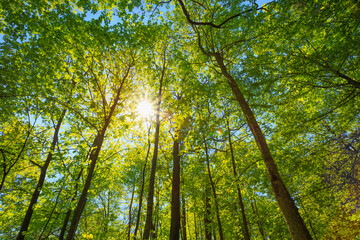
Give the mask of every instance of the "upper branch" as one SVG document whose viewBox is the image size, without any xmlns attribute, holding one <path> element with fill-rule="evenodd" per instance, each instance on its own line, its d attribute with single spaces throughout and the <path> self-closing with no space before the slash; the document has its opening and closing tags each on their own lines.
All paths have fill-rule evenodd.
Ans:
<svg viewBox="0 0 360 240">
<path fill-rule="evenodd" d="M 191 20 L 190 15 L 182 0 L 178 0 L 183 12 L 187 19 L 189 23 L 193 25 L 197 25 L 210 26 L 216 28 L 222 28 L 222 26 L 231 20 L 235 18 L 239 17 L 244 14 L 250 12 L 251 12 L 255 9 L 250 9 L 234 15 L 228 18 L 219 24 L 215 24 L 212 22 L 198 22 Z M 264 7 L 257 7 L 256 10 L 266 10 L 266 8 Z"/>
</svg>

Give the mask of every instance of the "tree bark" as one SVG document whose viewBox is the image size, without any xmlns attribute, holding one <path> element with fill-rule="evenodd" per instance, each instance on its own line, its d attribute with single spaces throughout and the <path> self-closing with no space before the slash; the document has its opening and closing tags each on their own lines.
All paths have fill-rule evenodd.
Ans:
<svg viewBox="0 0 360 240">
<path fill-rule="evenodd" d="M 201 44 L 200 34 L 196 29 L 196 25 L 207 25 L 217 28 L 214 25 L 206 23 L 200 24 L 191 20 L 190 16 L 182 0 L 178 0 L 178 1 L 185 16 L 192 27 L 197 34 L 198 45 L 201 51 L 208 57 L 214 57 L 220 69 L 222 74 L 226 79 L 241 108 L 246 119 L 246 121 L 254 137 L 260 151 L 268 173 L 274 194 L 288 228 L 290 235 L 293 240 L 310 240 L 312 238 L 296 206 L 279 174 L 277 167 L 268 148 L 267 142 L 253 113 L 238 86 L 235 80 L 227 70 L 222 53 L 216 52 L 209 52 L 205 51 Z"/>
<path fill-rule="evenodd" d="M 198 238 L 198 234 L 197 221 L 196 214 L 194 211 L 194 224 L 195 238 L 197 240 Z"/>
<path fill-rule="evenodd" d="M 130 71 L 131 66 L 129 66 L 121 82 L 121 84 L 117 91 L 116 97 L 115 97 L 113 105 L 110 107 L 110 111 L 108 115 L 105 120 L 104 126 L 102 128 L 98 133 L 94 140 L 90 154 L 89 161 L 90 159 L 90 165 L 88 169 L 88 174 L 84 186 L 73 215 L 66 240 L 70 240 L 74 239 L 76 230 L 84 208 L 86 203 L 87 198 L 87 194 L 90 187 L 96 164 L 104 139 L 105 134 L 107 129 L 109 125 L 113 114 L 120 98 L 120 94 L 124 83 Z"/>
<path fill-rule="evenodd" d="M 39 236 L 38 239 L 46 239 L 47 237 L 42 238 L 43 234 L 44 234 L 47 227 L 52 217 L 52 216 L 54 213 L 58 203 L 59 203 L 59 199 L 62 192 L 65 186 L 66 180 L 66 178 L 64 182 L 61 187 L 61 188 L 58 193 L 56 197 L 56 200 L 54 205 L 48 217 L 47 216 L 47 220 L 45 226 L 44 226 L 42 231 Z"/>
<path fill-rule="evenodd" d="M 145 176 L 147 163 L 150 150 L 150 145 L 151 147 L 150 140 L 150 129 L 149 127 L 148 136 L 148 147 L 145 159 L 145 161 L 142 173 L 142 183 L 139 197 L 139 201 L 138 208 L 136 224 L 134 232 L 134 240 L 136 239 L 137 233 L 139 226 L 141 214 L 142 204 L 143 200 L 143 196 L 145 181 Z"/>
<path fill-rule="evenodd" d="M 132 206 L 134 197 L 135 189 L 135 182 L 132 190 L 132 194 L 129 208 L 129 214 L 128 229 L 128 235 L 127 239 L 130 240 L 131 229 L 132 219 Z"/>
<path fill-rule="evenodd" d="M 206 142 L 206 140 L 204 140 L 205 149 L 207 166 L 209 178 L 213 194 L 215 208 L 218 225 L 219 230 L 220 240 L 224 240 L 222 227 L 219 210 L 215 185 L 212 178 L 210 167 L 210 163 L 209 159 L 208 150 Z"/>
<path fill-rule="evenodd" d="M 261 235 L 263 240 L 266 240 L 265 234 L 260 218 L 259 213 L 258 213 L 255 200 L 254 199 L 254 203 L 251 202 L 251 206 L 254 214 L 255 214 L 256 218 L 257 226 L 258 224 L 259 231 Z"/>
<path fill-rule="evenodd" d="M 212 53 L 221 70 L 221 72 L 226 78 L 229 85 L 245 116 L 248 125 L 254 137 L 260 151 L 268 173 L 274 194 L 288 228 L 290 235 L 293 240 L 308 240 L 312 238 L 296 206 L 279 174 L 277 167 L 272 157 L 265 138 L 259 125 L 253 113 L 239 88 L 235 80 L 228 71 L 224 63 L 224 59 L 220 53 Z"/>
<path fill-rule="evenodd" d="M 160 125 L 160 110 L 162 98 L 162 86 L 163 80 L 165 73 L 166 62 L 165 58 L 166 50 L 164 52 L 163 66 L 160 81 L 160 82 L 157 107 L 156 114 L 156 128 L 155 135 L 154 150 L 151 167 L 151 172 L 149 182 L 149 189 L 147 201 L 147 211 L 143 237 L 144 240 L 150 238 L 150 234 L 152 227 L 153 223 L 152 219 L 153 211 L 154 192 L 155 178 L 156 169 L 158 152 L 159 137 Z"/>
<path fill-rule="evenodd" d="M 67 226 L 71 216 L 71 211 L 72 213 L 71 207 L 66 213 L 65 217 L 60 233 L 59 240 L 63 240 L 66 232 Z M 82 167 L 76 179 L 75 180 L 75 191 L 72 198 L 71 197 L 70 203 L 72 203 L 76 199 L 78 187 L 78 182 L 82 174 L 83 170 L 83 168 Z"/>
<path fill-rule="evenodd" d="M 180 167 L 180 144 L 179 135 L 180 129 L 176 131 L 178 132 L 175 136 L 174 142 L 173 145 L 173 166 L 172 185 L 172 189 L 171 212 L 171 219 L 170 236 L 170 240 L 178 240 L 180 235 L 180 217 L 181 219 L 180 212 Z"/>
<path fill-rule="evenodd" d="M 26 147 L 27 143 L 30 138 L 30 135 L 32 130 L 34 126 L 30 127 L 29 125 L 29 129 L 27 131 L 27 135 L 23 144 L 19 152 L 14 160 L 7 169 L 7 166 L 5 154 L 3 149 L 0 149 L 1 152 L 3 157 L 4 162 L 2 167 L 3 169 L 3 173 L 0 185 L 0 194 L 2 190 L 5 183 L 5 180 L 7 176 L 10 172 L 12 168 L 13 168 L 20 158 Z M 35 126 L 35 123 L 34 124 Z"/>
<path fill-rule="evenodd" d="M 184 193 L 182 195 L 182 223 L 181 221 L 182 229 L 182 240 L 187 240 L 186 223 L 187 225 L 186 216 L 186 207 Z"/>
<path fill-rule="evenodd" d="M 206 240 L 212 240 L 212 235 L 211 210 L 210 199 L 208 195 L 209 195 L 209 190 L 208 186 L 206 186 L 205 193 L 205 206 L 204 219 L 205 237 Z"/>
<path fill-rule="evenodd" d="M 56 145 L 58 141 L 58 136 L 60 129 L 61 125 L 67 110 L 63 110 L 61 114 L 55 129 L 52 142 L 46 159 L 44 164 L 41 169 L 40 175 L 35 189 L 32 195 L 32 197 L 23 221 L 19 232 L 16 239 L 19 240 L 23 240 L 26 236 L 22 233 L 27 231 L 29 226 L 35 205 L 37 202 L 44 183 L 45 181 L 46 173 L 52 159 L 53 153 Z"/>
<path fill-rule="evenodd" d="M 238 195 L 239 204 L 241 212 L 242 218 L 242 230 L 244 237 L 245 240 L 250 240 L 250 235 L 248 227 L 247 220 L 245 212 L 244 203 L 243 205 L 241 190 L 238 182 L 236 182 L 237 191 Z M 235 160 L 232 143 L 228 119 L 227 118 L 227 122 L 228 138 L 230 150 L 233 173 L 236 180 L 238 177 Z"/>
</svg>

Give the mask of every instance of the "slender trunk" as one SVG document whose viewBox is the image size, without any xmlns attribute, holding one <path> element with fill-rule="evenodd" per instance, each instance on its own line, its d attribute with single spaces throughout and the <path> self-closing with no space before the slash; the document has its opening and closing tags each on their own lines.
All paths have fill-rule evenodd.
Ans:
<svg viewBox="0 0 360 240">
<path fill-rule="evenodd" d="M 214 182 L 213 181 L 210 168 L 210 163 L 208 154 L 208 150 L 206 142 L 206 140 L 204 141 L 205 147 L 206 158 L 208 173 L 210 182 L 213 194 L 214 202 L 216 213 L 217 220 L 218 224 L 220 239 L 220 240 L 224 240 L 222 227 L 219 210 L 218 204 L 216 191 Z"/>
<path fill-rule="evenodd" d="M 34 124 L 31 128 L 29 125 L 29 129 L 27 131 L 27 135 L 23 144 L 19 152 L 14 160 L 6 170 L 7 167 L 5 154 L 3 149 L 0 149 L 3 157 L 4 162 L 3 165 L 3 174 L 2 179 L 0 185 L 0 194 L 2 190 L 4 185 L 6 176 L 10 173 L 11 170 L 19 160 L 26 147 L 27 143 L 30 138 L 30 135 L 35 123 Z"/>
<path fill-rule="evenodd" d="M 5 155 L 2 149 L 0 149 L 0 150 L 2 153 L 4 159 L 3 168 L 3 174 L 1 179 L 0 188 L 0 192 L 1 192 L 5 182 L 5 179 L 7 175 L 6 166 L 6 162 Z"/>
<path fill-rule="evenodd" d="M 195 211 L 194 213 L 194 224 L 195 238 L 197 240 L 198 238 L 197 222 Z"/>
<path fill-rule="evenodd" d="M 154 211 L 155 215 L 153 227 L 153 232 L 150 236 L 151 239 L 157 239 L 159 228 L 159 220 L 160 218 L 158 213 L 159 209 L 159 198 L 160 192 L 158 188 L 156 191 L 156 203 Z"/>
<path fill-rule="evenodd" d="M 66 213 L 65 217 L 60 233 L 59 240 L 63 240 L 64 238 L 68 223 L 69 222 L 72 210 L 70 208 Z"/>
<path fill-rule="evenodd" d="M 209 194 L 210 189 L 206 185 L 205 194 L 205 206 L 204 219 L 205 237 L 206 240 L 212 240 L 212 230 L 211 213 L 211 208 Z"/>
<path fill-rule="evenodd" d="M 51 211 L 49 217 L 48 215 L 47 220 L 45 226 L 44 226 L 42 231 L 38 239 L 42 239 L 42 235 L 43 235 L 51 219 L 53 214 L 55 211 L 56 207 L 59 202 L 60 195 L 65 185 L 66 182 L 66 178 L 62 185 L 60 190 L 57 195 L 56 198 L 55 204 Z"/>
<path fill-rule="evenodd" d="M 180 165 L 180 144 L 178 134 L 176 134 L 175 137 L 173 145 L 173 166 L 172 185 L 172 189 L 171 212 L 171 219 L 170 236 L 170 240 L 178 240 L 180 235 L 180 217 L 181 219 L 180 212 L 180 170 L 181 172 Z"/>
<path fill-rule="evenodd" d="M 258 224 L 259 231 L 261 235 L 263 240 L 266 240 L 265 234 L 260 218 L 259 214 L 257 210 L 255 200 L 254 201 L 254 205 L 251 201 L 251 205 L 254 215 L 255 213 L 256 218 L 257 226 Z"/>
<path fill-rule="evenodd" d="M 260 151 L 268 173 L 274 194 L 283 216 L 286 222 L 290 235 L 293 240 L 307 240 L 312 238 L 296 206 L 279 174 L 277 167 L 272 157 L 265 138 L 255 117 L 232 75 L 228 72 L 226 66 L 225 66 L 223 57 L 219 53 L 215 53 L 214 56 L 220 68 L 222 73 L 226 78 L 230 87 L 244 114 L 248 125 L 254 137 Z"/>
<path fill-rule="evenodd" d="M 149 126 L 148 133 L 148 146 L 143 169 L 142 174 L 142 183 L 139 197 L 139 201 L 138 208 L 136 224 L 134 232 L 134 239 L 136 239 L 137 233 L 139 226 L 141 214 L 142 204 L 143 200 L 143 196 L 145 181 L 146 168 L 149 154 L 151 145 L 150 140 L 150 128 Z"/>
<path fill-rule="evenodd" d="M 76 230 L 84 208 L 86 203 L 87 198 L 87 194 L 90 187 L 96 164 L 104 139 L 105 134 L 107 129 L 109 125 L 113 114 L 120 98 L 120 94 L 124 83 L 130 71 L 131 66 L 129 66 L 122 80 L 113 104 L 110 108 L 110 112 L 106 117 L 104 125 L 101 130 L 96 136 L 92 145 L 89 159 L 90 161 L 90 165 L 88 169 L 88 174 L 84 186 L 73 215 L 66 240 L 70 240 L 74 239 Z"/>
<path fill-rule="evenodd" d="M 129 209 L 129 215 L 128 230 L 128 235 L 127 239 L 130 240 L 131 229 L 132 217 L 132 206 L 134 197 L 135 189 L 135 183 L 134 183 L 132 191 L 132 193 Z"/>
<path fill-rule="evenodd" d="M 102 145 L 104 139 L 105 133 L 107 126 L 109 123 L 110 118 L 107 118 L 105 125 L 102 129 L 97 135 L 94 140 L 92 147 L 94 150 L 91 151 L 89 160 L 91 162 L 88 170 L 88 174 L 86 178 L 85 184 L 82 191 L 76 207 L 74 211 L 73 217 L 71 221 L 68 233 L 66 240 L 70 240 L 74 239 L 76 230 L 80 219 L 87 200 L 87 194 L 90 187 L 96 164 Z"/>
<path fill-rule="evenodd" d="M 154 150 L 151 167 L 151 172 L 149 182 L 149 190 L 147 200 L 147 209 L 146 220 L 144 230 L 143 239 L 149 239 L 153 223 L 152 219 L 153 211 L 154 192 L 155 178 L 156 169 L 158 152 L 159 137 L 160 125 L 160 109 L 162 97 L 162 86 L 163 80 L 165 73 L 165 67 L 166 63 L 165 58 L 165 52 L 167 51 L 164 51 L 164 58 L 162 72 L 161 74 L 159 90 L 157 107 L 156 114 L 156 128 L 155 135 Z"/>
<path fill-rule="evenodd" d="M 139 197 L 139 201 L 138 208 L 136 224 L 134 232 L 134 239 L 136 239 L 137 233 L 139 226 L 141 214 L 143 198 L 144 187 L 145 183 L 145 177 L 147 161 L 149 153 L 150 147 L 150 142 L 149 140 L 148 145 L 149 143 L 147 153 L 143 169 L 142 174 L 142 183 Z"/>
<path fill-rule="evenodd" d="M 30 223 L 33 212 L 34 207 L 37 202 L 45 180 L 47 170 L 52 159 L 53 153 L 54 150 L 58 140 L 58 136 L 60 129 L 61 125 L 67 110 L 65 108 L 61 114 L 55 129 L 51 146 L 44 164 L 41 169 L 41 171 L 40 176 L 38 180 L 37 185 L 32 195 L 32 197 L 20 229 L 19 234 L 18 232 L 17 240 L 23 240 L 25 237 L 26 236 L 22 233 L 27 231 Z"/>
<path fill-rule="evenodd" d="M 250 235 L 248 227 L 247 220 L 245 212 L 244 203 L 243 205 L 241 190 L 238 182 L 236 182 L 237 191 L 238 195 L 239 204 L 241 212 L 242 218 L 242 230 L 244 237 L 245 240 L 250 240 Z M 238 177 L 237 171 L 236 168 L 235 160 L 232 143 L 229 125 L 228 119 L 227 121 L 228 139 L 230 148 L 231 158 L 233 173 L 236 180 Z"/>
<path fill-rule="evenodd" d="M 0 192 L 1 192 L 5 182 L 5 179 L 8 173 L 6 170 L 6 163 L 4 159 L 3 168 L 3 174 L 1 179 L 0 188 Z"/>
<path fill-rule="evenodd" d="M 63 240 L 64 238 L 68 223 L 70 219 L 71 213 L 72 211 L 70 207 L 66 213 L 65 217 L 60 233 L 59 240 Z M 78 187 L 78 183 L 83 171 L 83 169 L 82 167 L 76 179 L 75 180 L 75 191 L 71 200 L 70 203 L 74 202 L 76 200 Z"/>
<path fill-rule="evenodd" d="M 184 193 L 182 195 L 182 224 L 181 222 L 182 226 L 182 240 L 187 240 L 186 223 L 187 225 L 186 218 L 186 207 Z"/>
<path fill-rule="evenodd" d="M 309 216 L 304 205 L 302 203 L 300 197 L 298 200 L 300 206 L 304 211 L 305 214 L 308 218 L 309 225 L 313 235 L 315 239 L 316 240 L 317 240 L 317 238 L 316 233 L 314 229 L 311 221 L 311 217 L 309 217 Z"/>
</svg>

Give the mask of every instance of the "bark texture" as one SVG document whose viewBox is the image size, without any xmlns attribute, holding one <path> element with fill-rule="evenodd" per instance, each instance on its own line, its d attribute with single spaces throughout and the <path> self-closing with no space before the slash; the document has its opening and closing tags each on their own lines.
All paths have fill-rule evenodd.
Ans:
<svg viewBox="0 0 360 240">
<path fill-rule="evenodd" d="M 206 186 L 205 195 L 205 206 L 204 219 L 205 237 L 206 240 L 212 240 L 212 229 L 211 224 L 212 226 L 211 215 L 211 208 L 210 199 L 208 195 L 209 195 L 210 190 L 208 186 Z"/>
<path fill-rule="evenodd" d="M 228 72 L 224 63 L 224 59 L 220 53 L 214 53 L 213 55 L 221 70 L 221 72 L 226 78 L 229 85 L 245 116 L 246 121 L 254 137 L 260 151 L 268 173 L 274 194 L 288 228 L 290 235 L 293 240 L 308 240 L 312 238 L 296 206 L 279 174 L 277 167 L 272 157 L 265 138 L 255 117 L 232 75 Z"/>
<path fill-rule="evenodd" d="M 180 155 L 179 157 L 180 149 L 180 144 L 178 136 L 175 136 L 175 139 L 173 145 L 173 166 L 172 185 L 172 189 L 171 210 L 171 217 L 170 236 L 170 240 L 178 240 L 180 235 L 180 222 L 181 218 L 180 213 Z"/>
</svg>

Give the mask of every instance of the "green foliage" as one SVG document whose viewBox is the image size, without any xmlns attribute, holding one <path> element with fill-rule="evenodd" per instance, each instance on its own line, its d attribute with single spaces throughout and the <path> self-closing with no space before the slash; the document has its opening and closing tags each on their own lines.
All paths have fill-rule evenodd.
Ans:
<svg viewBox="0 0 360 240">
<path fill-rule="evenodd" d="M 74 210 L 88 174 L 89 157 L 94 139 L 106 121 L 120 87 L 120 99 L 107 129 L 85 206 L 76 235 L 78 239 L 127 239 L 130 227 L 131 239 L 134 234 L 145 165 L 143 201 L 137 235 L 139 240 L 144 229 L 151 156 L 154 143 L 155 118 L 144 119 L 136 112 L 137 104 L 144 98 L 156 106 L 160 77 L 164 76 L 163 87 L 159 151 L 155 188 L 153 230 L 158 239 L 167 239 L 170 232 L 172 148 L 174 138 L 179 137 L 181 144 L 181 194 L 185 200 L 187 237 L 193 239 L 205 239 L 205 217 L 209 214 L 211 231 L 218 236 L 215 202 L 210 187 L 204 143 L 208 146 L 210 169 L 217 193 L 217 201 L 225 239 L 242 239 L 241 218 L 236 185 L 240 186 L 246 214 L 252 239 L 291 239 L 272 192 L 270 181 L 256 144 L 231 91 L 212 54 L 221 53 L 228 71 L 235 79 L 259 122 L 281 175 L 311 234 L 318 239 L 354 239 L 359 232 L 359 92 L 360 7 L 358 1 L 274 1 L 263 7 L 244 1 L 183 1 L 191 21 L 204 24 L 190 26 L 179 1 L 162 2 L 152 1 L 73 0 L 29 1 L 0 1 L 0 239 L 13 239 L 17 236 L 45 160 L 49 152 L 55 127 L 63 110 L 67 110 L 48 171 L 26 235 L 26 239 L 58 239 L 67 213 Z M 228 137 L 230 132 L 238 176 L 233 175 Z M 210 212 L 206 211 L 206 198 L 209 198 Z"/>
</svg>

